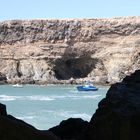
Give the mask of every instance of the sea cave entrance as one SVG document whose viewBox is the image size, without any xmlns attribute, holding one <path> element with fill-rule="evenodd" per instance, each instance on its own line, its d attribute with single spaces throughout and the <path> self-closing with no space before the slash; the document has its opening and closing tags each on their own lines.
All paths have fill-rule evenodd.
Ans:
<svg viewBox="0 0 140 140">
<path fill-rule="evenodd" d="M 76 79 L 77 78 L 82 78 L 87 77 L 88 74 L 92 71 L 95 66 L 97 62 L 97 60 L 90 57 L 83 57 L 81 58 L 77 58 L 57 59 L 55 62 L 53 70 L 54 70 L 55 75 L 58 80 L 67 80 L 71 78 L 72 77 Z"/>
</svg>

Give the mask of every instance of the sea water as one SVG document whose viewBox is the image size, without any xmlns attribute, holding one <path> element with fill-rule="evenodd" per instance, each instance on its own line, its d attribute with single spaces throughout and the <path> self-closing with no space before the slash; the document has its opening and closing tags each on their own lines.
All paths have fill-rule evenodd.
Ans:
<svg viewBox="0 0 140 140">
<path fill-rule="evenodd" d="M 14 87 L 11 85 L 1 85 L 0 88 L 0 103 L 2 103 L 6 105 L 8 114 L 10 114 L 17 118 L 21 119 L 37 128 L 37 129 L 46 130 L 54 126 L 59 125 L 60 122 L 69 118 L 81 118 L 84 120 L 90 121 L 91 118 L 93 114 L 96 110 L 99 102 L 102 98 L 104 98 L 108 89 L 108 87 L 99 87 L 99 91 L 81 92 L 77 91 L 76 87 L 74 84 L 73 86 L 69 85 L 56 85 L 58 86 L 52 85 L 43 86 L 33 85 L 25 85 L 21 88 L 22 87 Z"/>
</svg>

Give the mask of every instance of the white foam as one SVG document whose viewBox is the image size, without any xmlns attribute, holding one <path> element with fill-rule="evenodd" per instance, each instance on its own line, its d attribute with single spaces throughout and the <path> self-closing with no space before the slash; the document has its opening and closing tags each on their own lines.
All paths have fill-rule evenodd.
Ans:
<svg viewBox="0 0 140 140">
<path fill-rule="evenodd" d="M 58 99 L 70 99 L 74 100 L 81 99 L 95 99 L 103 95 L 81 95 L 83 96 L 79 95 L 75 94 L 76 95 L 67 95 L 63 96 L 59 95 L 61 96 L 53 95 L 48 96 L 44 95 L 39 95 L 25 96 L 12 96 L 4 95 L 0 95 L 0 101 L 7 101 L 22 100 L 26 100 L 41 101 L 50 101 Z"/>
<path fill-rule="evenodd" d="M 67 95 L 68 98 L 75 99 L 75 100 L 78 99 L 95 99 L 103 95 L 81 95 L 83 96 L 79 95 Z"/>
<path fill-rule="evenodd" d="M 59 99 L 75 99 L 73 100 L 80 99 L 95 99 L 101 96 L 102 95 L 83 95 L 85 96 L 81 95 L 83 96 L 79 95 L 67 95 L 63 96 L 59 95 L 52 95 L 48 96 L 40 95 L 34 95 L 32 96 L 26 96 L 25 98 L 28 100 L 36 100 L 45 101 L 49 101 Z"/>
<path fill-rule="evenodd" d="M 67 98 L 67 94 L 66 96 L 59 95 L 61 96 L 57 95 L 59 96 L 55 95 L 54 96 L 50 96 L 54 99 L 62 99 Z"/>
<path fill-rule="evenodd" d="M 32 100 L 37 101 L 37 100 L 42 101 L 48 101 L 55 100 L 55 99 L 47 96 L 37 95 L 33 96 L 26 96 L 27 101 L 28 100 Z"/>
<path fill-rule="evenodd" d="M 11 101 L 19 99 L 21 97 L 15 96 L 10 96 L 4 95 L 0 95 L 0 100 L 3 101 Z"/>
<path fill-rule="evenodd" d="M 85 113 L 79 113 L 75 114 L 72 114 L 72 117 L 75 118 L 81 118 L 86 120 L 90 120 L 91 118 L 91 116 Z"/>
<path fill-rule="evenodd" d="M 27 120 L 31 120 L 35 118 L 35 116 L 23 116 L 21 117 L 17 117 L 18 119 Z"/>
<path fill-rule="evenodd" d="M 91 116 L 89 114 L 83 113 L 79 113 L 72 111 L 60 111 L 58 112 L 54 112 L 55 114 L 54 115 L 60 116 L 64 118 L 72 118 L 70 117 L 75 118 L 81 118 L 86 120 L 90 120 Z"/>
<path fill-rule="evenodd" d="M 55 98 L 53 98 L 46 96 L 40 95 L 26 96 L 12 96 L 4 95 L 0 95 L 0 101 L 8 101 L 21 100 L 28 100 L 41 101 L 48 101 L 55 100 Z"/>
</svg>

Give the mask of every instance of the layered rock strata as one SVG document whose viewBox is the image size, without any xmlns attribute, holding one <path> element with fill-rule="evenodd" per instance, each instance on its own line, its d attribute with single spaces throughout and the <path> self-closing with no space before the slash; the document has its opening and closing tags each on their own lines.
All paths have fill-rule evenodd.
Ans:
<svg viewBox="0 0 140 140">
<path fill-rule="evenodd" d="M 68 83 L 72 82 L 75 83 L 80 82 L 84 80 L 88 80 L 92 81 L 96 83 L 112 83 L 120 81 L 128 74 L 130 74 L 140 67 L 140 17 L 121 17 L 119 18 L 97 19 L 75 19 L 49 20 L 45 19 L 33 20 L 15 20 L 0 22 L 0 72 L 5 75 L 9 83 L 17 82 L 28 83 Z"/>
</svg>

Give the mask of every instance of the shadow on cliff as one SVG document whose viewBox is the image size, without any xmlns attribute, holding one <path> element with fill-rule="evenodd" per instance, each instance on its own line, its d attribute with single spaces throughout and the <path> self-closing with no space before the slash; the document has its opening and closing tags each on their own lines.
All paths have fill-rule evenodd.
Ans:
<svg viewBox="0 0 140 140">
<path fill-rule="evenodd" d="M 99 60 L 95 58 L 92 58 L 90 52 L 89 52 L 85 50 L 79 50 L 73 47 L 69 46 L 65 51 L 62 57 L 55 60 L 54 65 L 53 72 L 54 70 L 55 75 L 58 80 L 67 80 L 71 78 L 77 79 L 78 78 L 83 78 L 87 77 L 88 74 L 95 68 L 97 63 L 99 63 Z"/>
</svg>

